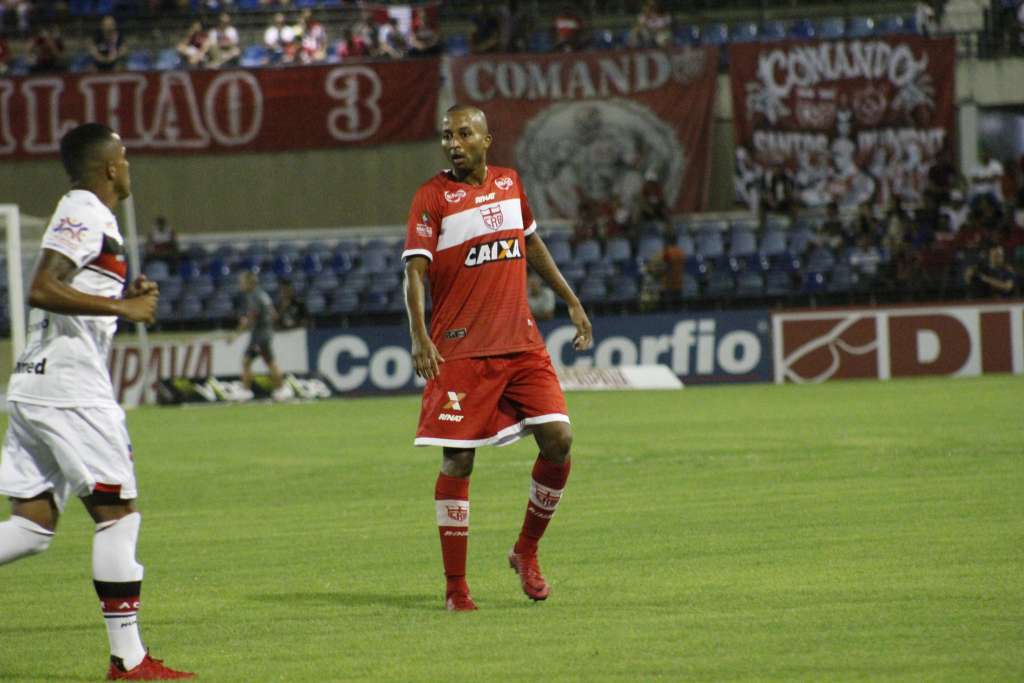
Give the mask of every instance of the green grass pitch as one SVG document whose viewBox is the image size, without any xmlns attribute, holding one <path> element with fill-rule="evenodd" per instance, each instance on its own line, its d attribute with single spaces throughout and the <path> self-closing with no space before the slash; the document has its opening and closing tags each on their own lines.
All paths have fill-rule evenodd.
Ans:
<svg viewBox="0 0 1024 683">
<path fill-rule="evenodd" d="M 469 578 L 480 611 L 467 615 L 443 611 L 443 581 L 431 493 L 441 453 L 411 447 L 418 397 L 344 400 L 314 404 L 135 410 L 129 416 L 142 495 L 143 633 L 154 654 L 209 681 L 442 681 L 1023 680 L 1024 668 L 1024 380 L 1012 376 L 977 379 L 696 388 L 670 393 L 581 393 L 568 396 L 576 433 L 574 467 L 565 498 L 541 547 L 541 562 L 553 590 L 546 603 L 530 604 L 504 560 L 521 522 L 535 449 L 531 442 L 479 451 L 473 480 Z M 106 639 L 90 579 L 91 526 L 79 504 L 67 510 L 50 552 L 0 568 L 0 681 L 100 681 L 106 667 Z"/>
</svg>

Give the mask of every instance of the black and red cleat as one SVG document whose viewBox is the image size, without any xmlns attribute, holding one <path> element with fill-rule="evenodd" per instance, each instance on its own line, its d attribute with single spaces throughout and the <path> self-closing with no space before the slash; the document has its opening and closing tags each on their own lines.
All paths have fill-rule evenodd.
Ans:
<svg viewBox="0 0 1024 683">
<path fill-rule="evenodd" d="M 473 611 L 478 609 L 475 603 L 469 593 L 462 591 L 455 591 L 447 594 L 446 599 L 446 610 L 456 612 Z"/>
<path fill-rule="evenodd" d="M 142 661 L 135 667 L 131 669 L 125 669 L 123 662 L 120 658 L 111 656 L 111 661 L 106 680 L 175 680 L 196 678 L 196 674 L 190 672 L 176 671 L 165 666 L 161 660 L 151 658 L 147 653 Z"/>
<path fill-rule="evenodd" d="M 508 556 L 509 565 L 518 575 L 524 592 L 529 598 L 535 601 L 542 601 L 548 597 L 550 590 L 548 585 L 540 570 L 536 554 L 518 554 L 513 547 Z"/>
</svg>

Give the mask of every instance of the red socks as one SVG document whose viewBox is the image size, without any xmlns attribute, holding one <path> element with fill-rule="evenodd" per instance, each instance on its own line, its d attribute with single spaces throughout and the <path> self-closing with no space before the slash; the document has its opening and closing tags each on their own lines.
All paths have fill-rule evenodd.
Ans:
<svg viewBox="0 0 1024 683">
<path fill-rule="evenodd" d="M 469 592 L 465 579 L 469 521 L 469 478 L 451 477 L 439 472 L 435 487 L 435 502 L 444 568 L 447 581 L 447 594 L 450 595 L 454 592 Z"/>
<path fill-rule="evenodd" d="M 557 507 L 570 472 L 571 457 L 561 464 L 554 463 L 538 456 L 532 472 L 532 482 L 527 509 L 522 529 L 514 550 L 517 554 L 536 555 L 537 545 Z"/>
</svg>

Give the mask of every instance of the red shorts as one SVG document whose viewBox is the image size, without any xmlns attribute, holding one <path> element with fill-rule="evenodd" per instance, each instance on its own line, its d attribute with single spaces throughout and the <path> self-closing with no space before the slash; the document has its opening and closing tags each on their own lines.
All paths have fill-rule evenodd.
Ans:
<svg viewBox="0 0 1024 683">
<path fill-rule="evenodd" d="M 565 400 L 558 379 L 546 350 L 540 349 L 506 355 L 452 360 L 441 364 L 439 376 L 427 383 L 424 389 L 419 425 L 414 443 L 418 446 L 441 446 L 457 448 L 474 448 L 487 445 L 507 445 L 530 433 L 534 425 L 556 421 L 569 422 Z"/>
</svg>

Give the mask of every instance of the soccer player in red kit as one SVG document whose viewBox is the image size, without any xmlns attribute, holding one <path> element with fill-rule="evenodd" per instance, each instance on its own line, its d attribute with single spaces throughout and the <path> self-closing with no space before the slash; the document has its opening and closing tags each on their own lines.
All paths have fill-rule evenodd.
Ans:
<svg viewBox="0 0 1024 683">
<path fill-rule="evenodd" d="M 473 107 L 455 105 L 444 117 L 441 143 L 452 168 L 435 175 L 418 189 L 411 206 L 405 250 L 405 294 L 411 334 L 411 352 L 417 374 L 426 380 L 415 446 L 443 446 L 443 460 L 434 491 L 446 581 L 446 608 L 453 611 L 476 610 L 465 576 L 469 520 L 469 484 L 477 446 L 506 445 L 531 432 L 539 448 L 522 530 L 508 558 L 528 598 L 546 600 L 550 591 L 537 562 L 537 545 L 555 511 L 569 474 L 572 432 L 559 382 L 526 300 L 526 263 L 567 303 L 571 322 L 576 326 L 575 349 L 586 350 L 592 342 L 591 324 L 580 302 L 562 276 L 539 235 L 518 174 L 514 170 L 487 165 L 486 154 L 492 140 L 484 113 Z M 433 307 L 429 333 L 425 316 L 425 279 L 429 280 Z"/>
</svg>

